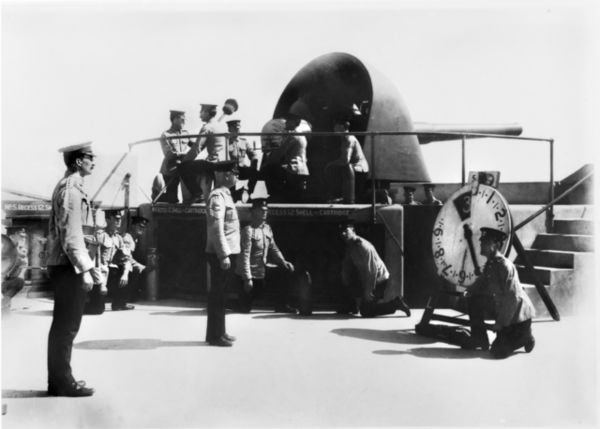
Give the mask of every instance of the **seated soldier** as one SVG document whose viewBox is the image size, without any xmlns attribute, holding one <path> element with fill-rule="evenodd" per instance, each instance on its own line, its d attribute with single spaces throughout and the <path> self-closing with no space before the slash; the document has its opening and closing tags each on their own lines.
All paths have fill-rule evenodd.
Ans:
<svg viewBox="0 0 600 429">
<path fill-rule="evenodd" d="M 388 285 L 389 273 L 384 263 L 371 243 L 365 239 L 357 235 L 352 221 L 348 221 L 340 225 L 341 234 L 345 244 L 345 252 L 342 264 L 342 282 L 354 299 L 354 307 L 347 309 L 340 309 L 337 313 L 356 313 L 358 309 L 363 317 L 373 317 L 381 315 L 393 314 L 397 309 L 402 311 L 408 316 L 412 315 L 402 296 L 397 296 L 393 299 L 385 302 L 381 299 Z"/>
<path fill-rule="evenodd" d="M 8 241 L 3 240 L 2 252 L 3 266 L 2 291 L 2 310 L 6 311 L 10 310 L 12 298 L 24 287 L 25 281 L 24 279 L 26 270 L 28 266 L 28 260 L 27 233 L 24 227 L 7 227 L 7 233 Z M 7 268 L 9 268 L 4 273 L 4 263 L 6 259 L 11 262 Z"/>
<path fill-rule="evenodd" d="M 507 237 L 504 232 L 495 229 L 483 227 L 481 231 L 480 243 L 481 247 L 480 254 L 487 258 L 482 275 L 467 291 L 468 305 L 471 329 L 471 341 L 464 348 L 473 349 L 480 348 L 486 351 L 489 347 L 489 341 L 483 318 L 489 313 L 495 317 L 494 329 L 497 334 L 490 351 L 493 357 L 499 359 L 507 357 L 522 346 L 528 353 L 534 348 L 535 342 L 531 329 L 531 319 L 536 313 L 529 298 L 521 286 L 516 268 L 513 263 L 500 252 L 502 244 Z"/>
<path fill-rule="evenodd" d="M 347 134 L 339 138 L 340 144 L 339 157 L 335 160 L 327 164 L 325 168 L 325 174 L 328 186 L 329 198 L 329 202 L 342 202 L 348 204 L 355 204 L 355 182 L 357 173 L 368 173 L 369 168 L 360 144 L 356 137 L 348 133 L 350 125 L 350 122 L 343 118 L 335 120 L 334 131 L 339 132 L 344 132 Z M 338 196 L 335 191 L 336 185 L 340 183 L 339 177 L 341 176 L 341 198 L 335 198 Z"/>
<path fill-rule="evenodd" d="M 150 220 L 142 216 L 132 216 L 131 221 L 131 226 L 128 231 L 123 237 L 124 243 L 128 251 L 125 254 L 129 261 L 132 269 L 129 275 L 129 281 L 130 301 L 135 302 L 144 288 L 144 283 L 143 274 L 148 270 L 150 270 L 154 267 L 148 267 L 137 260 L 141 257 L 137 255 L 135 250 L 139 248 L 138 244 L 139 240 L 143 235 Z"/>
<path fill-rule="evenodd" d="M 107 226 L 101 241 L 103 244 L 101 257 L 104 264 L 108 265 L 107 287 L 109 296 L 112 301 L 112 311 L 131 310 L 134 306 L 126 302 L 129 297 L 129 273 L 132 268 L 128 257 L 129 251 L 119 231 L 121 224 L 122 214 L 122 210 L 105 210 L 106 222 Z"/>
<path fill-rule="evenodd" d="M 252 204 L 251 215 L 251 223 L 243 228 L 241 235 L 241 251 L 237 259 L 236 272 L 243 280 L 243 287 L 239 301 L 239 312 L 251 312 L 252 301 L 263 293 L 265 286 L 266 265 L 271 255 L 275 263 L 290 272 L 294 272 L 294 266 L 286 260 L 276 244 L 271 227 L 266 222 L 268 214 L 268 205 L 266 199 L 255 199 Z M 278 292 L 279 300 L 275 307 L 276 312 L 296 312 L 286 304 L 287 294 L 285 289 Z M 280 288 L 288 285 L 277 285 Z"/>
</svg>

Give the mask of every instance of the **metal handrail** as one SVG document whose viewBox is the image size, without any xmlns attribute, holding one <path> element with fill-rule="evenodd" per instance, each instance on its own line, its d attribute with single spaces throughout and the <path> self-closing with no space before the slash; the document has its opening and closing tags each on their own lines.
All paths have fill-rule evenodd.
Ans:
<svg viewBox="0 0 600 429">
<path fill-rule="evenodd" d="M 592 176 L 593 176 L 594 172 L 590 172 L 572 186 L 548 203 L 543 207 L 520 223 L 513 228 L 513 231 L 517 232 L 516 231 L 526 225 L 545 211 L 551 206 L 555 204 L 566 196 L 570 194 Z"/>
<path fill-rule="evenodd" d="M 454 136 L 461 141 L 462 158 L 461 163 L 461 179 L 463 186 L 465 182 L 465 163 L 466 139 L 483 138 L 491 138 L 530 141 L 548 142 L 550 146 L 550 170 L 549 203 L 546 209 L 549 213 L 549 219 L 553 219 L 553 206 L 551 202 L 555 200 L 554 195 L 554 161 L 553 146 L 554 140 L 550 138 L 526 137 L 510 135 L 467 132 L 453 132 L 445 131 L 441 132 L 421 131 L 354 131 L 350 132 L 318 131 L 299 132 L 295 131 L 286 131 L 282 132 L 233 132 L 208 134 L 204 133 L 156 137 L 137 141 L 128 144 L 130 152 L 134 146 L 160 141 L 161 139 L 172 140 L 185 138 L 197 140 L 204 136 L 211 135 L 215 137 L 230 137 L 234 136 L 247 137 L 251 136 L 270 137 L 301 136 L 341 136 L 349 134 L 360 136 L 370 137 L 372 146 L 371 159 L 372 208 L 373 222 L 376 221 L 375 209 L 376 204 L 375 183 L 375 168 L 374 164 L 375 158 L 375 136 L 382 136 L 435 135 L 442 136 Z M 114 172 L 122 160 L 119 161 L 109 176 Z M 108 182 L 108 177 L 101 187 Z M 100 189 L 94 195 L 99 195 Z"/>
</svg>

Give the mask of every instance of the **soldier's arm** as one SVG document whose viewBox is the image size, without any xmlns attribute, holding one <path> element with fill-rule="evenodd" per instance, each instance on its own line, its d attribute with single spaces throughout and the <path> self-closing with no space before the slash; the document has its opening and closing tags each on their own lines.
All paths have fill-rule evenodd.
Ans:
<svg viewBox="0 0 600 429">
<path fill-rule="evenodd" d="M 251 238 L 252 232 L 251 227 L 247 226 L 242 230 L 240 247 L 241 245 L 241 264 L 242 276 L 244 280 L 250 280 L 252 277 L 251 273 L 250 264 L 252 242 Z"/>
<path fill-rule="evenodd" d="M 57 215 L 62 247 L 69 260 L 74 267 L 75 272 L 79 274 L 90 270 L 94 265 L 90 257 L 84 240 L 82 220 L 82 196 L 80 190 L 68 185 L 60 192 L 59 197 L 62 201 L 58 208 Z"/>
<path fill-rule="evenodd" d="M 269 246 L 269 252 L 272 252 L 273 258 L 275 262 L 278 266 L 284 266 L 287 261 L 285 259 L 282 253 L 278 247 L 275 241 L 274 236 L 272 231 L 269 226 L 270 235 L 271 233 L 271 238 Z"/>
<path fill-rule="evenodd" d="M 499 287 L 495 297 L 497 313 L 496 322 L 497 328 L 500 328 L 508 326 L 513 318 L 516 310 L 516 275 L 515 277 L 516 270 L 514 266 L 511 262 L 510 265 L 506 264 L 497 264 L 494 271 Z"/>
<path fill-rule="evenodd" d="M 225 236 L 224 227 L 225 214 L 226 212 L 225 200 L 223 196 L 217 194 L 211 197 L 209 203 L 209 209 L 207 215 L 212 218 L 212 222 L 208 222 L 211 229 L 210 234 L 217 238 L 216 243 L 216 251 L 218 259 L 221 261 L 229 256 L 231 252 Z"/>
<path fill-rule="evenodd" d="M 161 136 L 160 141 L 161 147 L 164 157 L 168 160 L 177 159 L 178 154 L 179 155 L 171 141 L 167 139 L 167 135 L 163 133 Z"/>
</svg>

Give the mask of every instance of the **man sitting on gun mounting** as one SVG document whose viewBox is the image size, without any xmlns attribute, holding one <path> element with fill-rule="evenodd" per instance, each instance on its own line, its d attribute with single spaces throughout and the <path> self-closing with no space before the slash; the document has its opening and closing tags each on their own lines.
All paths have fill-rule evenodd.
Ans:
<svg viewBox="0 0 600 429">
<path fill-rule="evenodd" d="M 410 309 L 401 296 L 385 302 L 380 298 L 388 285 L 389 273 L 384 263 L 371 243 L 365 239 L 357 235 L 352 220 L 340 224 L 341 235 L 346 244 L 345 254 L 342 265 L 342 284 L 348 288 L 355 301 L 355 305 L 347 311 L 339 309 L 338 313 L 356 313 L 356 304 L 362 317 L 373 317 L 381 315 L 393 314 L 397 310 L 403 311 L 407 316 L 411 315 Z"/>
<path fill-rule="evenodd" d="M 531 329 L 531 320 L 535 313 L 532 303 L 522 287 L 514 264 L 501 253 L 502 243 L 508 238 L 504 232 L 495 229 L 484 227 L 481 231 L 480 243 L 481 247 L 480 254 L 487 258 L 482 275 L 467 291 L 468 305 L 471 329 L 471 340 L 462 348 L 489 350 L 489 341 L 484 321 L 485 314 L 491 313 L 495 318 L 494 330 L 498 333 L 491 347 L 491 353 L 493 357 L 499 359 L 507 357 L 522 346 L 528 353 L 534 348 L 535 342 Z"/>
</svg>

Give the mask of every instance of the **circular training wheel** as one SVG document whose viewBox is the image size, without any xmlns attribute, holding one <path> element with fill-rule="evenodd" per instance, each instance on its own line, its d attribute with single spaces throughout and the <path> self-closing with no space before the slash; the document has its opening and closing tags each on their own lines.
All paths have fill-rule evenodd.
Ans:
<svg viewBox="0 0 600 429">
<path fill-rule="evenodd" d="M 512 229 L 512 221 L 508 204 L 502 195 L 493 187 L 481 184 L 474 185 L 466 185 L 453 194 L 443 206 L 436 219 L 432 237 L 433 254 L 438 274 L 455 285 L 467 287 L 473 284 L 483 268 L 487 259 L 480 254 L 480 248 L 479 239 L 481 235 L 480 228 L 485 227 L 493 228 L 502 231 L 511 237 Z M 504 242 L 501 252 L 506 254 L 510 248 L 510 239 Z"/>
</svg>

